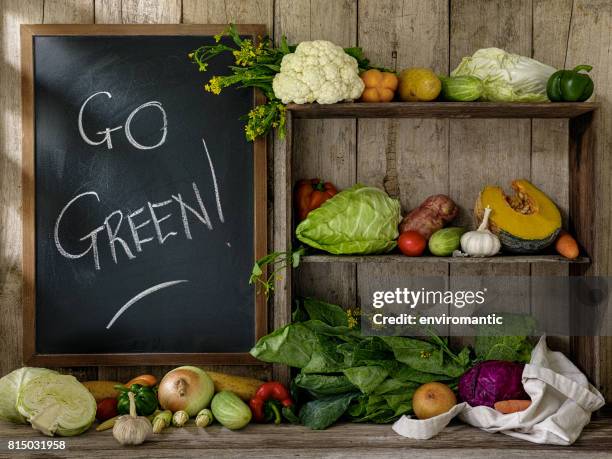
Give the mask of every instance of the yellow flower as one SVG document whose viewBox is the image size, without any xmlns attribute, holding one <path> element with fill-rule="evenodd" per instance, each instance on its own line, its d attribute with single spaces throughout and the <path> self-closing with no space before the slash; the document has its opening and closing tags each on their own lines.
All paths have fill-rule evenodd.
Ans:
<svg viewBox="0 0 612 459">
<path fill-rule="evenodd" d="M 220 33 L 215 35 L 214 34 L 214 39 L 216 43 L 219 43 L 224 34 L 225 33 Z"/>
<path fill-rule="evenodd" d="M 220 94 L 220 93 L 222 89 L 222 81 L 221 77 L 215 76 L 213 76 L 208 83 L 204 87 L 206 91 L 211 92 L 216 95 Z"/>
<path fill-rule="evenodd" d="M 246 39 L 243 40 L 239 50 L 236 50 L 232 52 L 235 58 L 235 64 L 247 67 L 246 66 L 253 64 L 253 60 L 256 56 L 255 50 L 251 40 Z M 260 51 L 258 54 L 262 53 Z"/>
<path fill-rule="evenodd" d="M 352 309 L 350 308 L 346 310 L 347 318 L 347 324 L 349 329 L 352 329 L 356 327 L 359 323 L 359 319 L 361 314 L 361 309 L 357 308 Z"/>
<path fill-rule="evenodd" d="M 256 135 L 249 123 L 248 125 L 245 125 L 245 131 L 247 139 L 247 140 L 252 141 L 256 138 Z"/>
</svg>

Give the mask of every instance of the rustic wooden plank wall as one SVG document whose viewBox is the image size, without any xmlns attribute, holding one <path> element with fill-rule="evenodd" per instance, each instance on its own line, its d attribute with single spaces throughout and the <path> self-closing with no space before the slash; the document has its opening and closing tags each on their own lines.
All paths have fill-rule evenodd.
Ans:
<svg viewBox="0 0 612 459">
<path fill-rule="evenodd" d="M 2 0 L 0 83 L 0 335 L 0 375 L 21 365 L 21 305 L 20 128 L 19 23 L 264 23 L 277 41 L 283 33 L 292 41 L 320 38 L 332 40 L 343 46 L 360 45 L 374 61 L 398 70 L 410 66 L 426 66 L 443 73 L 455 67 L 461 57 L 485 46 L 496 46 L 534 57 L 559 67 L 588 63 L 595 66 L 596 99 L 604 103 L 597 122 L 596 156 L 597 170 L 596 190 L 597 240 L 593 274 L 612 274 L 612 237 L 608 231 L 611 223 L 612 149 L 612 2 L 603 0 L 352 0 L 17 0 Z M 405 211 L 417 205 L 430 193 L 450 193 L 465 209 L 461 221 L 468 222 L 475 195 L 484 182 L 507 184 L 513 177 L 529 177 L 553 196 L 566 213 L 568 204 L 567 122 L 555 120 L 477 120 L 303 121 L 295 124 L 295 177 L 321 176 L 345 188 L 359 181 L 383 187 L 392 195 L 400 198 Z M 378 266 L 328 265 L 313 264 L 302 268 L 296 281 L 296 292 L 320 297 L 349 307 L 359 303 L 372 283 L 372 272 L 381 280 L 396 275 L 441 275 L 508 274 L 567 275 L 566 267 L 470 267 L 420 266 L 418 271 L 406 266 L 392 270 Z M 594 375 L 599 383 L 606 382 L 606 395 L 612 398 L 612 340 L 595 339 L 592 353 L 600 363 Z M 67 369 L 83 377 L 125 378 L 140 370 L 161 373 L 165 368 L 110 368 Z M 225 369 L 240 373 L 253 372 L 265 377 L 266 369 L 244 368 Z M 568 349 L 567 339 L 558 345 Z M 275 142 L 277 151 L 283 144 Z"/>
</svg>

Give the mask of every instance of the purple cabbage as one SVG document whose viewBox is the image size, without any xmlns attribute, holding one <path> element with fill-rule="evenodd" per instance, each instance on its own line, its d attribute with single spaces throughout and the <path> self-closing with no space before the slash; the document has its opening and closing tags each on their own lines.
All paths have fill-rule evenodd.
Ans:
<svg viewBox="0 0 612 459">
<path fill-rule="evenodd" d="M 513 362 L 494 360 L 489 360 L 477 364 L 461 376 L 458 387 L 460 398 L 472 407 L 484 405 L 484 406 L 493 407 L 495 402 L 507 400 L 528 400 L 529 397 L 524 390 L 522 383 L 522 372 L 525 365 Z"/>
</svg>

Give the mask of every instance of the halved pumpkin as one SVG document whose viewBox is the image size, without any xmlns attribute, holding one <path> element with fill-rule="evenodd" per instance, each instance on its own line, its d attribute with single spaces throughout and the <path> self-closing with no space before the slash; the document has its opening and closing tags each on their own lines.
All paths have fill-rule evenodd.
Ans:
<svg viewBox="0 0 612 459">
<path fill-rule="evenodd" d="M 512 181 L 512 187 L 516 193 L 512 196 L 507 196 L 500 186 L 486 186 L 481 192 L 477 200 L 474 212 L 478 222 L 482 221 L 484 210 L 488 205 L 492 210 L 489 222 L 489 227 L 492 232 L 498 235 L 503 247 L 509 251 L 521 253 L 532 253 L 542 250 L 554 242 L 561 228 L 561 215 L 555 203 L 543 192 L 526 179 Z"/>
</svg>

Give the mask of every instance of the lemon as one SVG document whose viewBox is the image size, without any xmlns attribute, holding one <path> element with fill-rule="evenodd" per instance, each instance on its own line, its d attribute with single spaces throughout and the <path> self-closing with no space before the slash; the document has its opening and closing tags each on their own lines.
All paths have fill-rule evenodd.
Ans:
<svg viewBox="0 0 612 459">
<path fill-rule="evenodd" d="M 401 72 L 400 77 L 399 94 L 402 101 L 430 101 L 437 98 L 441 90 L 441 81 L 431 69 L 423 68 L 409 68 Z"/>
</svg>

